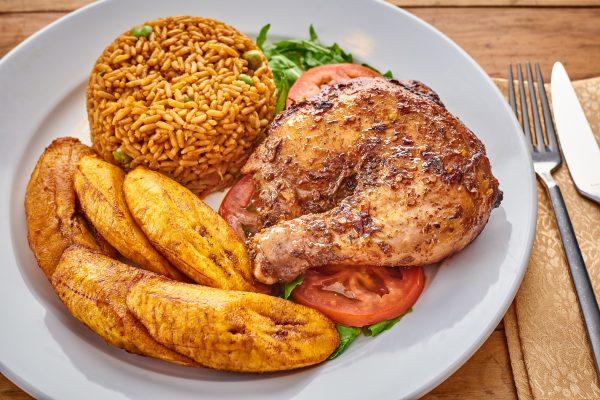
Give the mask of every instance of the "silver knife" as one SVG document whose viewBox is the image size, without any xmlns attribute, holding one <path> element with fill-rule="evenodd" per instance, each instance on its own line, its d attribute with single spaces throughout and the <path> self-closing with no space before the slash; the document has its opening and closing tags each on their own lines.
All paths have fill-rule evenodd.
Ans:
<svg viewBox="0 0 600 400">
<path fill-rule="evenodd" d="M 600 150 L 590 126 L 564 67 L 560 62 L 556 62 L 553 67 L 551 79 L 551 89 L 554 117 L 562 151 L 566 160 L 571 176 L 579 192 L 585 196 L 600 203 Z"/>
</svg>

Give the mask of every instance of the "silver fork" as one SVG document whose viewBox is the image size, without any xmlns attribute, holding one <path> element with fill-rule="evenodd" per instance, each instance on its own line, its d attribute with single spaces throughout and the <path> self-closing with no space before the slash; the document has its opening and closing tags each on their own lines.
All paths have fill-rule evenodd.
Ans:
<svg viewBox="0 0 600 400">
<path fill-rule="evenodd" d="M 519 91 L 519 96 L 521 100 L 521 124 L 529 145 L 536 174 L 547 190 L 555 213 L 556 219 L 570 271 L 586 326 L 594 357 L 597 371 L 600 376 L 600 310 L 591 283 L 560 188 L 552 177 L 552 173 L 562 162 L 554 128 L 554 124 L 549 105 L 539 65 L 535 63 L 537 82 L 537 88 L 541 105 L 545 128 L 545 138 L 541 123 L 530 62 L 526 67 L 530 102 L 527 98 L 524 85 L 523 73 L 521 65 L 517 63 L 517 71 Z M 512 65 L 510 65 L 508 74 L 509 84 L 509 103 L 518 119 L 518 113 L 513 78 Z M 531 109 L 535 137 L 532 136 L 528 110 Z"/>
</svg>

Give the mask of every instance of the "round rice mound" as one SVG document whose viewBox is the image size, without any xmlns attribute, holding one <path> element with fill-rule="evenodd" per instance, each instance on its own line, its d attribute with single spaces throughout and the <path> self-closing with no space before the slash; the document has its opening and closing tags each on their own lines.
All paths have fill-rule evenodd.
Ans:
<svg viewBox="0 0 600 400">
<path fill-rule="evenodd" d="M 266 59 L 261 51 L 262 64 L 253 71 L 242 56 L 245 52 L 258 49 L 252 40 L 229 25 L 212 19 L 187 16 L 179 16 L 150 21 L 120 36 L 106 48 L 95 64 L 87 88 L 87 110 L 94 149 L 105 159 L 129 170 L 142 165 L 166 174 L 202 196 L 230 185 L 233 181 L 273 116 L 275 99 L 275 84 Z"/>
</svg>

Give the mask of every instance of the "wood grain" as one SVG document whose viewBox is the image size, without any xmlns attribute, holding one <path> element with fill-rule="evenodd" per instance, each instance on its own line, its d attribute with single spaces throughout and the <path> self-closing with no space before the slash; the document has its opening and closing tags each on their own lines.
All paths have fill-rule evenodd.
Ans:
<svg viewBox="0 0 600 400">
<path fill-rule="evenodd" d="M 0 14 L 0 57 L 4 56 L 5 54 L 29 36 L 60 17 L 65 13 L 9 13 L 7 14 Z"/>
<path fill-rule="evenodd" d="M 539 62 L 545 72 L 545 78 L 549 79 L 551 67 L 555 61 L 562 60 L 572 79 L 583 79 L 600 75 L 600 8 L 415 8 L 408 8 L 410 12 L 430 23 L 459 44 L 493 77 L 506 77 L 508 64 L 532 61 Z"/>
<path fill-rule="evenodd" d="M 0 13 L 15 12 L 40 12 L 59 11 L 66 12 L 74 10 L 92 2 L 89 0 L 0 0 Z"/>
<path fill-rule="evenodd" d="M 600 75 L 600 7 L 593 8 L 408 8 L 409 11 L 433 25 L 454 40 L 462 47 L 493 77 L 504 77 L 509 63 L 533 61 L 540 62 L 548 79 L 551 66 L 557 59 L 563 61 L 572 79 L 582 79 Z M 10 13 L 0 14 L 0 56 L 31 34 L 63 15 L 63 12 L 44 12 L 42 13 Z"/>
<path fill-rule="evenodd" d="M 575 7 L 600 6 L 600 0 L 385 0 L 390 3 L 402 7 L 540 7 L 544 6 L 559 7 Z"/>
<path fill-rule="evenodd" d="M 570 7 L 591 6 L 600 6 L 600 0 L 386 0 L 392 4 L 403 7 L 447 7 L 500 6 L 505 7 L 526 6 L 530 7 L 545 6 L 566 6 Z M 61 11 L 68 12 L 93 2 L 89 0 L 31 0 L 27 1 L 11 0 L 0 0 L 0 13 L 13 12 L 42 12 Z"/>
<path fill-rule="evenodd" d="M 435 389 L 423 398 L 428 400 L 449 399 L 479 399 L 488 398 L 498 400 L 510 400 L 517 399 L 516 390 L 514 386 L 504 331 L 497 329 L 468 362 L 463 365 L 459 370 Z"/>
<path fill-rule="evenodd" d="M 33 398 L 27 394 L 20 389 L 10 381 L 1 374 L 0 375 L 0 400 L 29 400 Z"/>
</svg>

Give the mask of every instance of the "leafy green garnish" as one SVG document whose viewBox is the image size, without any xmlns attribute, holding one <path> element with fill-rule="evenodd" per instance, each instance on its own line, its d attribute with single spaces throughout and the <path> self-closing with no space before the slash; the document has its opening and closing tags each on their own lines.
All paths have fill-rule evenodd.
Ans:
<svg viewBox="0 0 600 400">
<path fill-rule="evenodd" d="M 378 323 L 364 327 L 363 332 L 365 336 L 376 336 L 384 331 L 389 329 L 401 319 L 401 316 L 393 319 L 382 321 Z"/>
<path fill-rule="evenodd" d="M 318 36 L 315 30 L 313 25 L 311 24 L 309 27 L 309 36 L 311 41 L 318 41 Z"/>
<path fill-rule="evenodd" d="M 313 67 L 321 65 L 348 62 L 353 62 L 352 55 L 343 51 L 336 42 L 330 46 L 325 46 L 320 43 L 316 33 L 311 24 L 310 33 L 310 39 L 292 39 L 279 41 L 263 47 L 264 52 L 268 59 L 275 55 L 281 55 L 288 58 L 298 65 L 301 69 L 306 70 Z"/>
<path fill-rule="evenodd" d="M 361 65 L 371 69 L 379 73 L 384 77 L 390 79 L 394 78 L 393 77 L 391 70 L 389 70 L 382 74 L 381 71 L 366 63 L 362 63 Z"/>
<path fill-rule="evenodd" d="M 292 291 L 298 286 L 303 283 L 303 276 L 301 275 L 297 277 L 292 281 L 284 284 L 283 289 L 282 298 L 287 299 L 290 297 Z"/>
<path fill-rule="evenodd" d="M 388 330 L 401 320 L 404 316 L 412 311 L 412 308 L 400 316 L 389 320 L 382 321 L 378 323 L 371 325 L 363 327 L 362 331 L 365 336 L 377 336 L 383 332 Z"/>
<path fill-rule="evenodd" d="M 287 57 L 280 55 L 274 55 L 269 60 L 269 65 L 273 73 L 274 78 L 277 90 L 277 94 L 275 108 L 275 113 L 282 111 L 285 107 L 288 93 L 291 87 L 302 73 L 302 70 L 293 62 Z"/>
<path fill-rule="evenodd" d="M 266 24 L 268 25 L 263 26 L 260 31 L 257 37 L 256 42 L 257 46 L 262 50 L 263 50 L 263 46 L 267 38 L 267 34 L 269 29 L 270 29 L 270 24 Z"/>
<path fill-rule="evenodd" d="M 146 37 L 146 38 L 152 33 L 153 29 L 150 25 L 145 25 L 141 27 L 135 27 L 131 29 L 130 34 L 136 37 Z"/>
<path fill-rule="evenodd" d="M 408 313 L 412 312 L 412 307 L 409 310 L 400 316 L 393 319 L 382 321 L 378 323 L 362 327 L 363 328 L 343 326 L 345 325 L 336 324 L 336 328 L 338 331 L 340 339 L 340 343 L 338 347 L 335 351 L 328 359 L 331 360 L 337 357 L 344 352 L 351 343 L 362 333 L 366 336 L 376 336 L 388 330 L 403 318 Z"/>
<path fill-rule="evenodd" d="M 343 51 L 336 42 L 330 46 L 326 46 L 320 43 L 316 32 L 312 24 L 309 29 L 309 39 L 296 39 L 284 40 L 265 45 L 270 23 L 261 29 L 256 42 L 258 47 L 262 50 L 269 61 L 269 65 L 273 73 L 277 91 L 275 111 L 277 113 L 284 109 L 289 89 L 304 71 L 317 66 L 338 63 L 351 63 L 353 59 L 352 55 Z"/>
<path fill-rule="evenodd" d="M 338 332 L 340 339 L 340 343 L 337 349 L 330 355 L 328 359 L 330 360 L 334 359 L 344 352 L 349 345 L 360 335 L 362 329 L 355 327 L 350 327 L 338 324 L 336 324 L 336 328 Z"/>
</svg>

